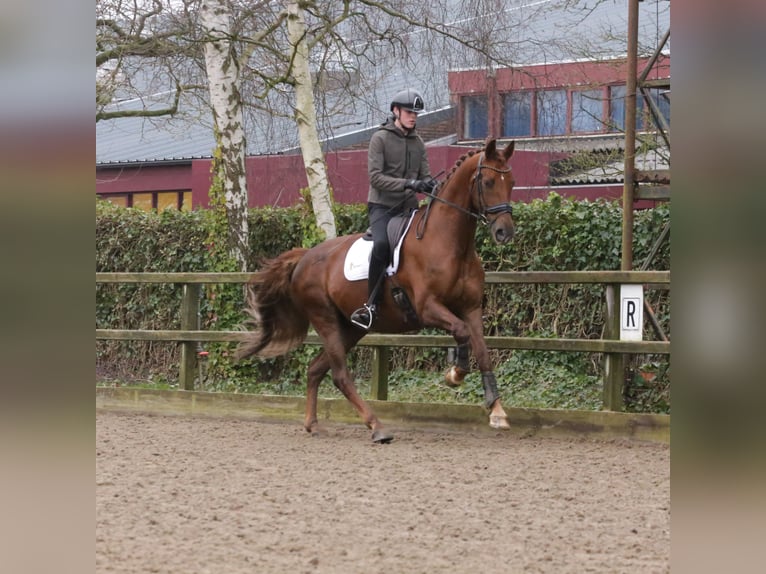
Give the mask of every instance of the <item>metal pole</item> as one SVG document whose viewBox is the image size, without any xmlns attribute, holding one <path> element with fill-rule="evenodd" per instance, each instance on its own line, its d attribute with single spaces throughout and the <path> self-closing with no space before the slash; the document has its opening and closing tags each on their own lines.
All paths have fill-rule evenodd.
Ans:
<svg viewBox="0 0 766 574">
<path fill-rule="evenodd" d="M 638 29 L 638 0 L 628 0 L 628 21 L 627 70 L 625 103 L 624 184 L 622 200 L 623 212 L 621 258 L 621 271 L 631 271 L 633 266 L 633 239 L 635 168 L 636 128 L 636 105 L 638 77 L 637 65 Z M 605 353 L 604 358 L 604 390 L 603 403 L 605 409 L 619 411 L 623 409 L 623 390 L 626 373 L 627 355 L 620 353 Z M 606 338 L 619 338 L 620 285 L 608 285 L 606 290 L 607 302 L 607 311 Z"/>
</svg>

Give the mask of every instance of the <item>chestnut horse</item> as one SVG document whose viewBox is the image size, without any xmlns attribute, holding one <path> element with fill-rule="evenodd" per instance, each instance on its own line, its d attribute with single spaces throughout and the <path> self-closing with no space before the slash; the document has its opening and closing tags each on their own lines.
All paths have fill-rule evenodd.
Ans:
<svg viewBox="0 0 766 574">
<path fill-rule="evenodd" d="M 469 371 L 469 351 L 473 352 L 482 375 L 484 405 L 489 412 L 489 423 L 494 428 L 509 429 L 506 413 L 501 404 L 483 331 L 482 302 L 484 287 L 484 270 L 475 249 L 475 232 L 479 221 L 489 225 L 492 239 L 499 245 L 509 242 L 515 233 L 510 202 L 514 179 L 507 163 L 513 153 L 514 141 L 500 151 L 491 137 L 482 150 L 473 150 L 458 160 L 427 207 L 417 211 L 402 246 L 398 272 L 384 280 L 384 290 L 372 330 L 384 333 L 400 333 L 434 326 L 452 334 L 457 344 L 457 360 L 445 375 L 448 385 L 458 386 Z M 333 383 L 353 405 L 372 434 L 373 442 L 385 443 L 394 439 L 359 394 L 347 365 L 347 353 L 367 333 L 350 322 L 349 315 L 367 299 L 367 280 L 348 281 L 344 276 L 344 259 L 349 248 L 361 235 L 355 234 L 327 240 L 311 249 L 295 248 L 265 262 L 250 280 L 248 287 L 249 339 L 240 344 L 235 354 L 237 360 L 249 356 L 272 357 L 284 354 L 302 343 L 311 324 L 321 338 L 323 349 L 308 367 L 305 429 L 312 434 L 318 434 L 317 405 L 318 386 L 327 372 L 331 371 Z M 396 288 L 398 301 L 403 291 L 409 304 L 405 310 L 394 298 L 391 287 Z"/>
</svg>

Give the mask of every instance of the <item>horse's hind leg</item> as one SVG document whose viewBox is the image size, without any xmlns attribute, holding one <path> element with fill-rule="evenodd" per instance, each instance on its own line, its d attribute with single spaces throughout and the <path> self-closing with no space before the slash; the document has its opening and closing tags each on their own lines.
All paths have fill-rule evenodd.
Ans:
<svg viewBox="0 0 766 574">
<path fill-rule="evenodd" d="M 320 433 L 317 416 L 317 411 L 318 389 L 323 378 L 330 369 L 330 363 L 326 353 L 323 349 L 318 356 L 313 359 L 309 366 L 307 374 L 307 384 L 306 407 L 304 425 L 305 430 L 315 436 Z"/>
<path fill-rule="evenodd" d="M 366 426 L 372 430 L 372 441 L 378 443 L 387 443 L 393 440 L 393 435 L 383 428 L 382 424 L 367 403 L 360 396 L 347 365 L 347 353 L 361 337 L 357 329 L 352 330 L 350 326 L 339 325 L 334 329 L 330 329 L 325 332 L 318 331 L 324 342 L 324 352 L 328 358 L 332 374 L 333 383 L 356 409 Z"/>
<path fill-rule="evenodd" d="M 357 343 L 361 336 L 356 329 L 343 331 L 341 326 L 325 334 L 322 333 L 323 329 L 319 331 L 324 341 L 324 347 L 322 351 L 311 363 L 308 370 L 307 385 L 307 396 L 304 426 L 307 432 L 315 436 L 321 433 L 318 422 L 317 413 L 318 391 L 319 385 L 328 371 L 332 369 L 332 378 L 335 385 L 356 409 L 367 427 L 373 431 L 373 442 L 384 443 L 391 442 L 393 435 L 385 431 L 374 413 L 358 393 L 346 361 L 348 351 Z M 338 331 L 344 332 L 338 337 Z"/>
<path fill-rule="evenodd" d="M 335 385 L 355 408 L 367 427 L 372 430 L 372 441 L 378 443 L 387 443 L 392 441 L 394 437 L 390 432 L 383 428 L 382 424 L 368 405 L 361 397 L 358 392 L 355 384 L 345 364 L 337 373 L 333 372 L 333 381 Z"/>
</svg>

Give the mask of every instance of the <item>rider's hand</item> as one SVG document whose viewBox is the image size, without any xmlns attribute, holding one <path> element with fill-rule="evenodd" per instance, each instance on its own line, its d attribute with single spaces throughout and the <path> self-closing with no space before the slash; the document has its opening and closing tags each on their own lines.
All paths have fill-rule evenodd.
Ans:
<svg viewBox="0 0 766 574">
<path fill-rule="evenodd" d="M 436 185 L 436 181 L 432 179 L 430 180 L 417 180 L 413 179 L 408 181 L 405 186 L 405 189 L 411 189 L 419 193 L 430 193 Z"/>
</svg>

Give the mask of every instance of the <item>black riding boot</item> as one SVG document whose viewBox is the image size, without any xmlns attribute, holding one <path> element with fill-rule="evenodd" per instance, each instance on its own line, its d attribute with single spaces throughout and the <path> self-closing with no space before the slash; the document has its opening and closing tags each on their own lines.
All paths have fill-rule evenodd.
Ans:
<svg viewBox="0 0 766 574">
<path fill-rule="evenodd" d="M 387 264 L 384 259 L 381 265 L 381 261 L 373 255 L 371 258 L 368 279 L 368 299 L 366 303 L 352 313 L 350 320 L 353 324 L 365 330 L 369 330 L 375 318 L 382 284 L 385 279 L 385 271 Z"/>
</svg>

